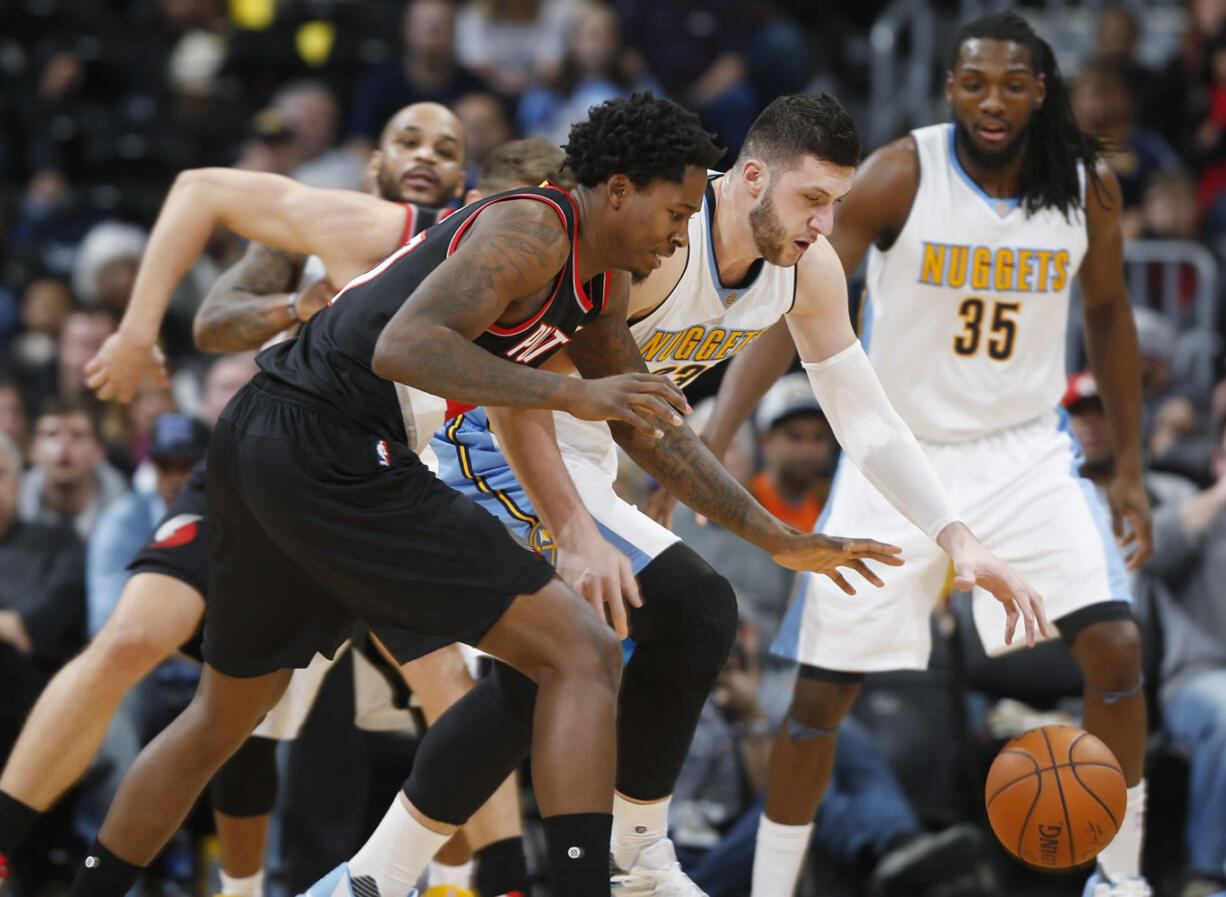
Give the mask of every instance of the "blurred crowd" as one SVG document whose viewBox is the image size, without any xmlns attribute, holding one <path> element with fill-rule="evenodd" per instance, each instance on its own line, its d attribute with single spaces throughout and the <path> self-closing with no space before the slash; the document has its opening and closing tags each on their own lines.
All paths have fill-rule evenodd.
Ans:
<svg viewBox="0 0 1226 897">
<path fill-rule="evenodd" d="M 243 253 L 242 241 L 220 228 L 175 294 L 162 336 L 172 383 L 146 385 L 128 406 L 98 401 L 87 387 L 86 366 L 124 312 L 152 219 L 178 171 L 211 164 L 274 172 L 317 186 L 359 189 L 386 120 L 406 104 L 431 100 L 451 107 L 465 130 L 468 187 L 492 151 L 518 136 L 560 142 L 591 105 L 644 88 L 669 96 L 697 111 L 733 157 L 758 110 L 779 94 L 831 88 L 853 109 L 867 96 L 864 46 L 879 2 L 841 11 L 767 0 L 13 0 L 0 5 L 0 514 L 0 759 L 43 683 L 104 624 L 127 575 L 126 567 L 205 450 L 208 426 L 254 370 L 253 355 L 209 356 L 192 342 L 192 317 L 220 273 Z M 1226 250 L 1226 0 L 1186 0 L 1183 38 L 1159 68 L 1141 61 L 1146 18 L 1130 6 L 1103 7 L 1072 72 L 1074 110 L 1084 130 L 1101 138 L 1123 189 L 1129 270 L 1144 364 L 1144 437 L 1158 524 L 1157 553 L 1135 584 L 1148 625 L 1150 684 L 1159 794 L 1151 813 L 1152 857 L 1161 849 L 1162 894 L 1201 897 L 1188 881 L 1226 882 L 1226 828 L 1220 802 L 1199 810 L 1188 794 L 1226 795 L 1226 603 L 1217 569 L 1226 553 L 1226 398 L 1221 332 Z M 929 678 L 882 677 L 841 732 L 839 761 L 816 831 L 822 894 L 990 894 L 1007 887 L 978 824 L 977 766 L 1019 721 L 1075 712 L 1076 681 L 1036 690 L 1028 672 L 1005 671 L 965 688 L 983 659 L 963 656 L 956 601 L 935 622 L 938 648 Z M 743 640 L 708 707 L 674 805 L 675 839 L 695 880 L 712 895 L 745 893 L 770 734 L 785 712 L 794 671 L 768 653 L 795 581 L 764 554 L 682 510 L 675 525 L 738 588 Z M 839 451 L 804 378 L 778 383 L 729 453 L 728 464 L 765 506 L 802 529 L 814 525 L 826 496 Z M 196 670 L 176 659 L 125 705 L 94 768 L 63 813 L 48 820 L 30 858 L 33 881 L 56 881 L 95 830 L 124 765 L 190 695 Z M 1092 378 L 1076 375 L 1064 400 L 1096 482 L 1109 477 L 1111 461 Z M 324 858 L 291 825 L 275 845 L 273 887 L 302 888 L 348 849 L 334 842 Z M 148 893 L 188 894 L 205 872 L 193 832 Z M 909 726 L 895 703 L 926 693 L 947 725 Z M 651 484 L 629 469 L 621 485 L 642 507 Z M 927 748 L 946 758 L 917 771 L 914 754 Z M 1087 367 L 1075 337 L 1070 342 L 1070 372 Z M 290 785 L 286 805 L 311 811 Z M 702 379 L 693 396 L 710 395 L 717 383 Z M 1000 709 L 998 698 L 1029 700 Z"/>
</svg>

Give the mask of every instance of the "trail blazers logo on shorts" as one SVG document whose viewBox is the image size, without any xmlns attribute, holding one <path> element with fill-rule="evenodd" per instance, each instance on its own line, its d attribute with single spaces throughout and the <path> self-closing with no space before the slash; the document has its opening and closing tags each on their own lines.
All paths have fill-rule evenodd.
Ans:
<svg viewBox="0 0 1226 897">
<path fill-rule="evenodd" d="M 151 547 L 160 548 L 174 548 L 191 542 L 196 536 L 198 532 L 199 522 L 204 519 L 202 515 L 194 514 L 178 514 L 162 523 L 155 532 Z"/>
</svg>

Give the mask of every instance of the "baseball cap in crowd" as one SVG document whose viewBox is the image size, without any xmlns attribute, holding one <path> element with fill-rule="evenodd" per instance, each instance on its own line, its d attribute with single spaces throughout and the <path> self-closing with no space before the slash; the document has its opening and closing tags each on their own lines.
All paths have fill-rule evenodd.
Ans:
<svg viewBox="0 0 1226 897">
<path fill-rule="evenodd" d="M 766 432 L 786 419 L 795 415 L 805 413 L 814 413 L 821 414 L 822 410 L 815 396 L 807 374 L 798 372 L 784 375 L 769 389 L 757 406 L 755 413 L 755 424 L 759 432 Z"/>
<path fill-rule="evenodd" d="M 169 412 L 161 415 L 155 420 L 151 436 L 150 458 L 155 463 L 182 463 L 193 464 L 205 457 L 209 435 L 209 428 L 201 421 L 189 415 L 177 412 Z"/>
<path fill-rule="evenodd" d="M 1081 370 L 1069 376 L 1067 383 L 1066 390 L 1061 400 L 1061 405 L 1066 409 L 1071 409 L 1080 403 L 1091 400 L 1099 402 L 1099 394 L 1093 373 L 1088 370 Z"/>
</svg>

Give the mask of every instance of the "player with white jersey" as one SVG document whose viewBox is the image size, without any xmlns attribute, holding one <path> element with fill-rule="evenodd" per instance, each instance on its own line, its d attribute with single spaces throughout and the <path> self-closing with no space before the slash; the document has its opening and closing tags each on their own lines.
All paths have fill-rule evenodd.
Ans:
<svg viewBox="0 0 1226 897">
<path fill-rule="evenodd" d="M 1142 483 L 1138 431 L 1140 400 L 1136 336 L 1123 277 L 1119 185 L 1097 158 L 1100 146 L 1077 130 L 1051 49 L 1014 13 L 983 17 L 961 31 L 945 90 L 954 123 L 921 128 L 870 156 L 840 210 L 832 242 L 848 275 L 869 255 L 861 338 L 888 397 L 920 440 L 925 454 L 979 538 L 1043 594 L 1048 614 L 1081 666 L 1085 680 L 1084 726 L 1108 743 L 1122 764 L 1129 790 L 1127 815 L 1086 890 L 1095 897 L 1150 894 L 1139 869 L 1145 725 L 1138 630 L 1132 619 L 1125 562 L 1091 483 L 1077 478 L 1076 450 L 1057 407 L 1064 388 L 1064 351 L 1071 280 L 1079 275 L 1085 306 L 1087 345 L 1113 429 L 1119 467 L 1110 495 L 1118 534 L 1126 517 L 1135 545 L 1128 564 L 1135 568 L 1150 552 L 1149 511 Z M 775 642 L 775 650 L 802 663 L 790 713 L 776 737 L 755 862 L 753 897 L 793 894 L 818 804 L 829 780 L 838 724 L 851 707 L 866 672 L 928 665 L 930 612 L 948 588 L 949 563 L 924 535 L 891 507 L 890 494 L 843 459 L 818 529 L 833 536 L 866 528 L 903 548 L 906 567 L 882 572 L 886 587 L 850 601 L 817 577 L 808 577 Z M 726 400 L 715 421 L 716 443 L 792 356 L 772 333 L 730 371 Z M 989 654 L 1004 650 L 998 605 L 979 590 L 974 597 L 974 617 Z"/>
<path fill-rule="evenodd" d="M 710 175 L 702 209 L 689 222 L 689 242 L 629 290 L 630 339 L 600 354 L 569 352 L 570 360 L 585 377 L 613 369 L 640 369 L 670 375 L 680 386 L 751 345 L 782 318 L 795 332 L 835 431 L 851 456 L 893 495 L 899 509 L 948 551 L 961 577 L 994 588 L 1015 622 L 1019 607 L 1030 628 L 1046 625 L 1038 597 L 970 535 L 907 429 L 885 400 L 848 322 L 845 279 L 828 241 L 835 203 L 849 188 L 859 156 L 859 138 L 849 117 L 829 95 L 780 97 L 765 110 L 750 131 L 743 152 L 728 175 Z M 704 701 L 734 639 L 735 615 L 723 611 L 727 586 L 671 532 L 615 495 L 615 440 L 652 474 L 701 512 L 794 567 L 748 493 L 718 494 L 715 457 L 677 431 L 663 434 L 666 450 L 647 457 L 623 429 L 553 414 L 478 408 L 439 431 L 433 443 L 445 482 L 480 502 L 540 548 L 575 549 L 585 558 L 600 554 L 589 546 L 598 533 L 623 552 L 638 576 L 643 604 L 627 611 L 635 649 L 623 675 L 619 724 L 619 763 L 612 849 L 613 894 L 699 894 L 677 866 L 666 833 L 669 798 Z M 472 729 L 465 741 L 486 746 L 495 743 L 494 733 Z M 559 451 L 576 491 L 553 475 Z M 516 482 L 507 459 L 528 479 L 526 489 Z M 831 581 L 850 593 L 841 576 Z"/>
</svg>

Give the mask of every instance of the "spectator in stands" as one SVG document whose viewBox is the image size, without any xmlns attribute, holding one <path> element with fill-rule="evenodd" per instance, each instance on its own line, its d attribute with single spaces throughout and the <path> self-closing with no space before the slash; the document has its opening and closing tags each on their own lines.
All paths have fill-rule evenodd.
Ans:
<svg viewBox="0 0 1226 897">
<path fill-rule="evenodd" d="M 488 89 L 482 80 L 461 66 L 456 57 L 456 11 L 450 0 L 409 0 L 405 5 L 403 21 L 404 54 L 371 70 L 360 79 L 351 100 L 350 145 L 363 160 L 376 145 L 385 122 L 399 109 L 417 102 L 429 101 L 450 105 L 466 93 Z"/>
<path fill-rule="evenodd" d="M 456 53 L 460 64 L 484 79 L 496 92 L 509 97 L 517 97 L 533 83 L 550 83 L 557 77 L 576 10 L 570 0 L 476 0 L 462 7 L 456 22 Z"/>
<path fill-rule="evenodd" d="M 364 159 L 336 145 L 339 132 L 340 109 L 332 90 L 324 82 L 302 80 L 284 85 L 274 97 L 272 106 L 280 112 L 292 135 L 291 144 L 298 157 L 290 176 L 301 182 L 312 186 L 343 189 L 359 189 L 365 166 Z"/>
<path fill-rule="evenodd" d="M 17 512 L 22 463 L 19 450 L 9 438 L 0 434 L 0 680 L 3 684 L 4 700 L 0 701 L 0 758 L 6 757 L 25 717 L 46 680 L 82 645 L 84 632 L 84 551 L 80 541 L 70 529 L 22 521 Z"/>
<path fill-rule="evenodd" d="M 16 367 L 13 373 L 21 386 L 26 408 L 37 409 L 52 398 L 77 399 L 92 403 L 92 396 L 85 387 L 84 365 L 96 354 L 102 343 L 115 329 L 115 319 L 108 310 L 96 309 L 76 309 L 68 315 L 60 331 L 56 356 L 41 367 L 31 368 Z"/>
<path fill-rule="evenodd" d="M 214 425 L 225 406 L 238 390 L 256 374 L 257 368 L 255 361 L 256 352 L 244 352 L 225 355 L 217 358 L 208 369 L 204 379 L 203 394 L 201 398 L 199 417 L 210 426 Z"/>
<path fill-rule="evenodd" d="M 12 364 L 28 369 L 45 366 L 55 355 L 60 332 L 66 319 L 74 305 L 73 297 L 65 281 L 48 277 L 41 277 L 31 282 L 23 292 L 21 306 L 21 321 L 23 330 L 10 346 Z"/>
<path fill-rule="evenodd" d="M 117 317 L 123 313 L 131 293 L 137 267 L 145 246 L 146 234 L 142 229 L 116 221 L 104 221 L 91 229 L 79 246 L 73 268 L 73 290 L 78 300 L 87 307 L 99 307 L 109 311 Z"/>
<path fill-rule="evenodd" d="M 493 151 L 515 137 L 506 105 L 495 95 L 487 91 L 480 91 L 466 94 L 455 102 L 452 107 L 465 132 L 466 146 L 465 168 L 467 172 L 467 184 L 474 184 L 486 160 Z"/>
<path fill-rule="evenodd" d="M 1134 126 L 1134 101 L 1123 65 L 1116 59 L 1098 57 L 1087 63 L 1076 76 L 1072 94 L 1073 109 L 1081 130 L 1107 141 L 1108 149 L 1105 159 L 1119 180 L 1124 203 L 1122 226 L 1125 237 L 1137 237 L 1142 229 L 1141 203 L 1144 186 L 1152 174 L 1157 171 L 1178 172 L 1182 166 L 1177 155 L 1159 134 Z"/>
<path fill-rule="evenodd" d="M 247 170 L 271 172 L 288 176 L 297 164 L 298 155 L 293 142 L 294 135 L 282 113 L 277 108 L 267 107 L 256 112 L 249 124 L 248 133 L 241 145 L 234 167 Z"/>
<path fill-rule="evenodd" d="M 1199 231 L 1194 184 L 1185 172 L 1156 171 L 1150 176 L 1145 186 L 1141 205 L 1142 219 L 1141 239 L 1174 239 L 1197 240 Z"/>
<path fill-rule="evenodd" d="M 1154 500 L 1154 552 L 1135 584 L 1141 607 L 1148 606 L 1151 630 L 1159 633 L 1160 679 L 1158 693 L 1163 728 L 1174 741 L 1189 748 L 1191 768 L 1185 829 L 1186 871 L 1180 897 L 1206 897 L 1226 891 L 1226 771 L 1226 603 L 1222 599 L 1221 583 L 1226 576 L 1226 429 L 1220 429 L 1211 464 L 1214 480 L 1205 490 L 1178 476 L 1152 472 L 1147 475 L 1147 487 Z M 1064 402 L 1086 458 L 1082 473 L 1102 488 L 1110 478 L 1114 462 L 1110 432 L 1091 373 L 1073 374 Z"/>
<path fill-rule="evenodd" d="M 21 451 L 26 444 L 28 433 L 28 416 L 17 382 L 0 375 L 0 435 L 9 438 Z"/>
<path fill-rule="evenodd" d="M 758 109 L 758 101 L 748 80 L 747 53 L 751 32 L 742 4 L 733 0 L 620 0 L 618 5 L 627 42 L 643 56 L 647 69 L 659 79 L 668 95 L 698 112 L 728 150 L 728 158 L 735 156 Z"/>
<path fill-rule="evenodd" d="M 25 521 L 56 525 L 70 524 L 82 539 L 88 539 L 102 511 L 129 490 L 122 476 L 105 461 L 95 418 L 89 407 L 79 400 L 55 399 L 44 405 L 35 421 L 30 456 L 32 467 L 22 477 L 18 507 L 21 518 Z"/>
<path fill-rule="evenodd" d="M 565 143 L 572 123 L 586 120 L 589 108 L 615 97 L 624 97 L 634 90 L 659 89 L 659 85 L 649 73 L 632 74 L 629 55 L 622 41 L 620 26 L 613 8 L 598 2 L 586 6 L 579 12 L 557 75 L 549 84 L 531 87 L 521 96 L 516 115 L 519 131 L 527 136 L 541 137 L 560 145 Z"/>
<path fill-rule="evenodd" d="M 1134 101 L 1135 118 L 1143 127 L 1150 127 L 1154 114 L 1152 97 L 1153 93 L 1154 73 L 1139 59 L 1137 51 L 1141 34 L 1139 24 L 1133 10 L 1126 5 L 1112 5 L 1101 7 L 1095 26 L 1094 43 L 1094 57 L 1109 60 L 1118 66 L 1125 78 L 1129 92 Z"/>
</svg>

